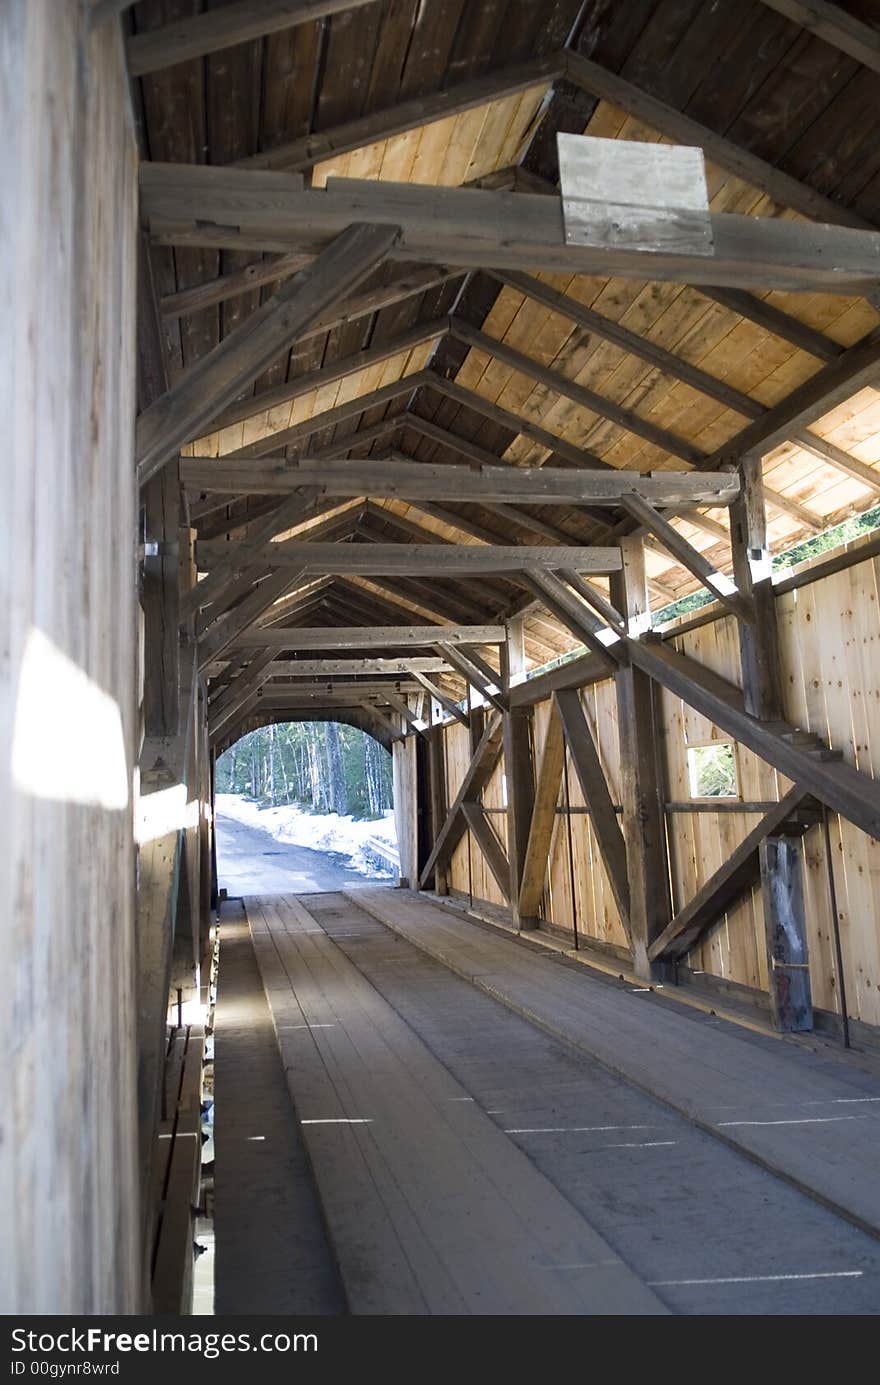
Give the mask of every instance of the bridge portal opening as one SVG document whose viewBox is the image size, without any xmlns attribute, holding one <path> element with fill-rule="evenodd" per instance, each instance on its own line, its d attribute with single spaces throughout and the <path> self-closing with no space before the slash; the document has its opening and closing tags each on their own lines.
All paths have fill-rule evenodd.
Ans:
<svg viewBox="0 0 880 1385">
<path fill-rule="evenodd" d="M 361 728 L 334 721 L 277 722 L 249 731 L 217 759 L 215 783 L 218 885 L 232 895 L 333 891 L 368 879 L 397 880 L 400 871 L 391 755 L 385 747 Z"/>
</svg>

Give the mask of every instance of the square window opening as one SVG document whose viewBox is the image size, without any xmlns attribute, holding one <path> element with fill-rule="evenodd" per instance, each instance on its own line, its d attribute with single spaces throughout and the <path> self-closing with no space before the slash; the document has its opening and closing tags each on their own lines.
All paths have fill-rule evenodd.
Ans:
<svg viewBox="0 0 880 1385">
<path fill-rule="evenodd" d="M 738 796 L 738 785 L 736 759 L 733 742 L 714 742 L 706 745 L 687 747 L 687 758 L 691 798 L 734 798 Z"/>
</svg>

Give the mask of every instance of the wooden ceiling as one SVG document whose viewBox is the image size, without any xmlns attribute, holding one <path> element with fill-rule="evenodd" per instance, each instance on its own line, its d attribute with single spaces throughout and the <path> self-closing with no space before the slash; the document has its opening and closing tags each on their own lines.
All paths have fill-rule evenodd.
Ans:
<svg viewBox="0 0 880 1385">
<path fill-rule="evenodd" d="M 631 140 L 704 144 L 712 211 L 880 228 L 880 99 L 870 43 L 817 36 L 765 0 L 719 5 L 679 0 L 372 0 L 290 28 L 147 73 L 134 81 L 145 161 L 299 169 L 318 188 L 329 176 L 451 186 L 468 183 L 532 193 L 555 190 L 557 131 Z M 194 456 L 252 455 L 387 457 L 392 452 L 426 462 L 570 466 L 585 451 L 604 465 L 644 472 L 714 465 L 756 427 L 772 440 L 764 464 L 772 544 L 778 551 L 880 501 L 880 395 L 869 371 L 802 424 L 795 405 L 810 381 L 818 393 L 850 349 L 878 327 L 880 301 L 815 292 L 749 291 L 565 274 L 474 271 L 386 263 L 352 296 L 348 308 L 291 345 L 185 452 Z M 527 659 L 537 665 L 574 647 L 575 638 L 523 585 L 502 576 L 443 578 L 439 552 L 437 577 L 320 577 L 274 607 L 263 620 L 302 625 L 497 620 L 526 609 Z M 603 543 L 610 525 L 599 512 L 560 505 L 417 504 L 359 497 L 322 501 L 283 531 L 295 538 L 414 543 Z M 153 243 L 150 249 L 169 382 L 181 379 L 304 262 L 302 256 Z M 272 516 L 279 497 L 189 491 L 190 513 L 202 539 L 239 541 Z M 729 570 L 725 509 L 719 506 L 676 517 L 674 527 L 718 569 Z M 140 0 L 125 17 L 135 39 L 192 16 L 237 7 L 195 0 Z M 668 549 L 651 540 L 648 568 L 656 607 L 700 585 Z M 858 22 L 878 21 L 872 0 L 833 7 Z M 587 60 L 581 69 L 557 61 L 566 46 Z M 789 403 L 795 424 L 769 426 Z"/>
</svg>

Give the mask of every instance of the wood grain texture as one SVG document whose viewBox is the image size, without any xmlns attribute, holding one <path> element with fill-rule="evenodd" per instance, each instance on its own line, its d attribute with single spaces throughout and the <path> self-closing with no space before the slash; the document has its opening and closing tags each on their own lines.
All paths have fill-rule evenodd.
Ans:
<svg viewBox="0 0 880 1385">
<path fill-rule="evenodd" d="M 4 1131 L 0 1146 L 0 1310 L 7 1314 L 134 1314 L 145 1311 L 138 1138 L 138 1063 L 133 775 L 138 746 L 138 623 L 134 556 L 137 534 L 131 423 L 135 410 L 136 147 L 118 25 L 102 24 L 89 32 L 86 7 L 72 0 L 11 0 L 0 9 L 0 113 L 6 134 L 0 244 L 4 329 L 0 343 L 0 399 L 9 430 L 1 462 L 7 531 L 0 563 L 4 616 L 4 656 L 0 678 L 4 847 L 0 861 L 0 967 L 7 982 L 7 1001 L 0 1012 L 0 1086 Z"/>
</svg>

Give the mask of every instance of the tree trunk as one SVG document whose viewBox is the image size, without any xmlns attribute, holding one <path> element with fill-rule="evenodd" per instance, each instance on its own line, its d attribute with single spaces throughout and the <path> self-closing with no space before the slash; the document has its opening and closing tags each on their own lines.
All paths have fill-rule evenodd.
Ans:
<svg viewBox="0 0 880 1385">
<path fill-rule="evenodd" d="M 269 790 L 272 806 L 277 806 L 275 775 L 275 728 L 274 724 L 269 724 L 268 733 Z"/>
<path fill-rule="evenodd" d="M 331 803 L 334 811 L 341 816 L 348 815 L 348 801 L 339 724 L 330 722 L 325 725 L 326 740 L 328 753 Z"/>
</svg>

